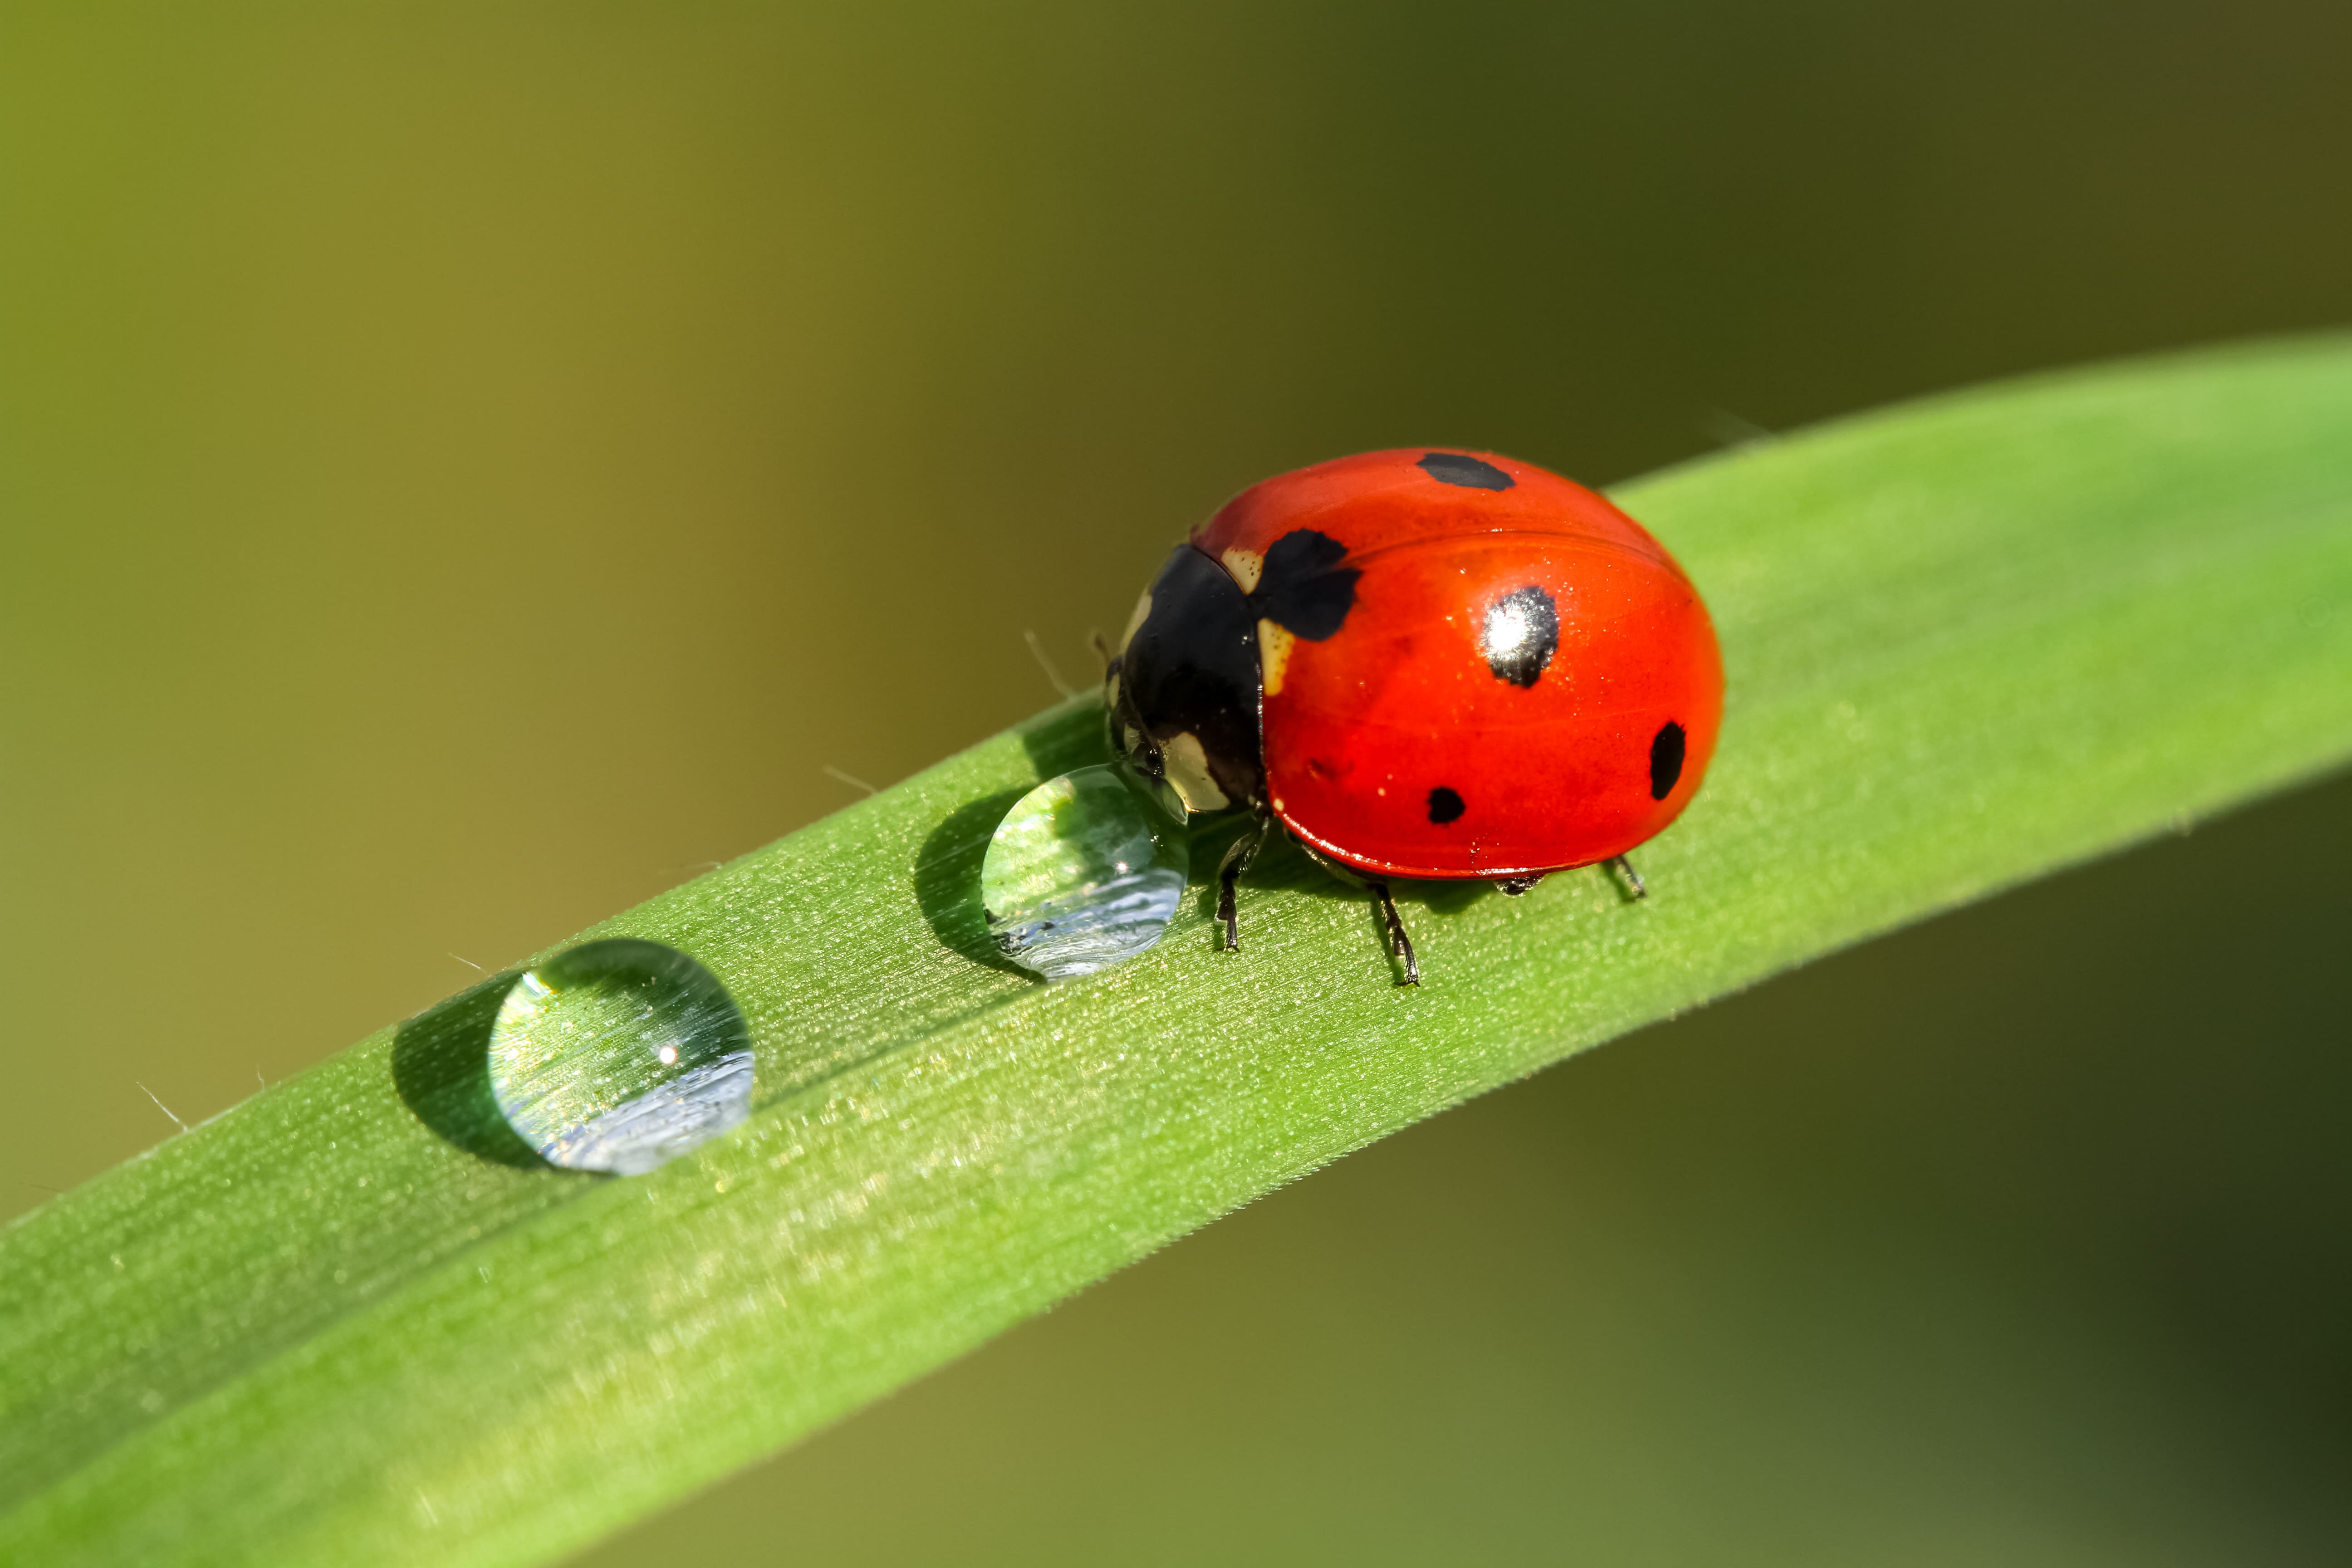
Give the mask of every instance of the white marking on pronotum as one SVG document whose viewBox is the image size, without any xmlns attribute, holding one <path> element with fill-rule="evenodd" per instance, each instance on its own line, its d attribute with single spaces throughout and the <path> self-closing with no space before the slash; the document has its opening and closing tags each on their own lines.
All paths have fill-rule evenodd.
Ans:
<svg viewBox="0 0 2352 1568">
<path fill-rule="evenodd" d="M 189 1130 L 186 1124 L 162 1101 L 153 1092 L 142 1083 L 137 1085 L 157 1106 L 159 1110 L 176 1124 L 184 1133 Z"/>
<path fill-rule="evenodd" d="M 1033 629 L 1024 629 L 1023 635 L 1035 660 L 1057 692 L 1066 700 L 1076 696 L 1076 691 L 1066 683 L 1045 649 L 1041 640 Z"/>
<path fill-rule="evenodd" d="M 838 782 L 845 784 L 856 788 L 870 795 L 878 794 L 879 790 L 875 786 L 830 764 L 823 764 L 820 771 Z"/>
<path fill-rule="evenodd" d="M 1199 739 L 1189 731 L 1181 733 L 1163 742 L 1161 748 L 1167 779 L 1192 812 L 1212 812 L 1223 809 L 1231 803 L 1211 778 L 1204 749 Z"/>
</svg>

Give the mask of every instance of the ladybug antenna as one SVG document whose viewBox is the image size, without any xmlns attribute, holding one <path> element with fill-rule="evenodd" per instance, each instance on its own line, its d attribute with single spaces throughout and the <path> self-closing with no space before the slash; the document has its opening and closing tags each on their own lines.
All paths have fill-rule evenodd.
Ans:
<svg viewBox="0 0 2352 1568">
<path fill-rule="evenodd" d="M 1041 640 L 1033 629 L 1024 628 L 1023 635 L 1034 658 L 1049 681 L 1063 699 L 1066 700 L 1078 695 L 1065 680 L 1045 650 Z"/>
<path fill-rule="evenodd" d="M 1103 679 L 1107 679 L 1116 656 L 1105 635 L 1098 626 L 1089 630 L 1089 641 L 1101 664 Z"/>
</svg>

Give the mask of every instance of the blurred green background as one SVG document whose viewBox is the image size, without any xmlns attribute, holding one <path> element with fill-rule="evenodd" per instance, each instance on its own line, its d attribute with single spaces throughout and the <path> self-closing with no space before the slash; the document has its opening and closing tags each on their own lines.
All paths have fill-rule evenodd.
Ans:
<svg viewBox="0 0 2352 1568">
<path fill-rule="evenodd" d="M 2036 366 L 2352 318 L 2352 10 L 2325 4 L 1691 4 L 1677 5 L 863 7 L 404 5 L 14 7 L 0 15 L 0 928 L 11 959 L 0 1215 L 19 1213 L 172 1131 L 140 1085 L 193 1122 L 499 966 L 850 799 L 828 768 L 886 784 L 1052 700 L 1024 631 L 1079 682 L 1167 542 L 1242 484 L 1334 453 L 1413 441 L 1493 447 L 1602 483 L 1765 430 Z M 1232 1218 L 799 1450 L 591 1554 L 593 1562 L 2331 1563 L 2352 1557 L 2352 1087 L 2345 973 L 2352 788 L 2340 782 L 1852 953 L 1442 1118 Z"/>
</svg>

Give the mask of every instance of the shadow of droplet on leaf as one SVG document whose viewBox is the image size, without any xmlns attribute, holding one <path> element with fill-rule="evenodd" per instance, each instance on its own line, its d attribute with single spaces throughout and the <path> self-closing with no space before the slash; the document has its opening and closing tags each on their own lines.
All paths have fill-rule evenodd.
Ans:
<svg viewBox="0 0 2352 1568">
<path fill-rule="evenodd" d="M 415 1116 L 440 1137 L 478 1158 L 520 1169 L 553 1169 L 512 1128 L 499 1110 L 489 1082 L 488 1048 L 492 1028 L 502 1003 L 520 974 L 511 971 L 494 976 L 402 1024 L 395 1033 L 392 1064 L 396 1090 Z"/>
<path fill-rule="evenodd" d="M 1004 955 L 989 928 L 981 899 L 982 867 L 992 836 L 1007 813 L 1028 791 L 1020 788 L 997 793 L 970 803 L 950 813 L 926 838 L 916 858 L 914 880 L 919 907 L 938 939 L 950 949 L 986 967 L 1028 977 L 1028 973 Z"/>
</svg>

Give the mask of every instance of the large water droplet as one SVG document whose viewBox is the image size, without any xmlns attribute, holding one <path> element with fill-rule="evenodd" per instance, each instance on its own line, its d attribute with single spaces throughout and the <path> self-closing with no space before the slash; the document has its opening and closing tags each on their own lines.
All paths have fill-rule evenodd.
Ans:
<svg viewBox="0 0 2352 1568">
<path fill-rule="evenodd" d="M 1163 786 L 1137 779 L 1124 768 L 1106 765 L 1080 769 L 1048 781 L 1021 798 L 996 828 L 982 868 L 982 901 L 999 946 L 1011 960 L 1051 981 L 1087 974 L 1139 953 L 1158 942 L 1179 908 L 1189 873 L 1189 842 L 1182 807 Z"/>
<path fill-rule="evenodd" d="M 640 1175 L 740 1124 L 750 1112 L 754 1062 L 745 1020 L 719 982 L 694 959 L 657 942 L 614 938 L 584 944 L 522 973 L 506 995 L 493 1024 L 488 1047 L 489 1079 L 499 1108 L 514 1129 L 552 1164 L 577 1169 Z"/>
</svg>

